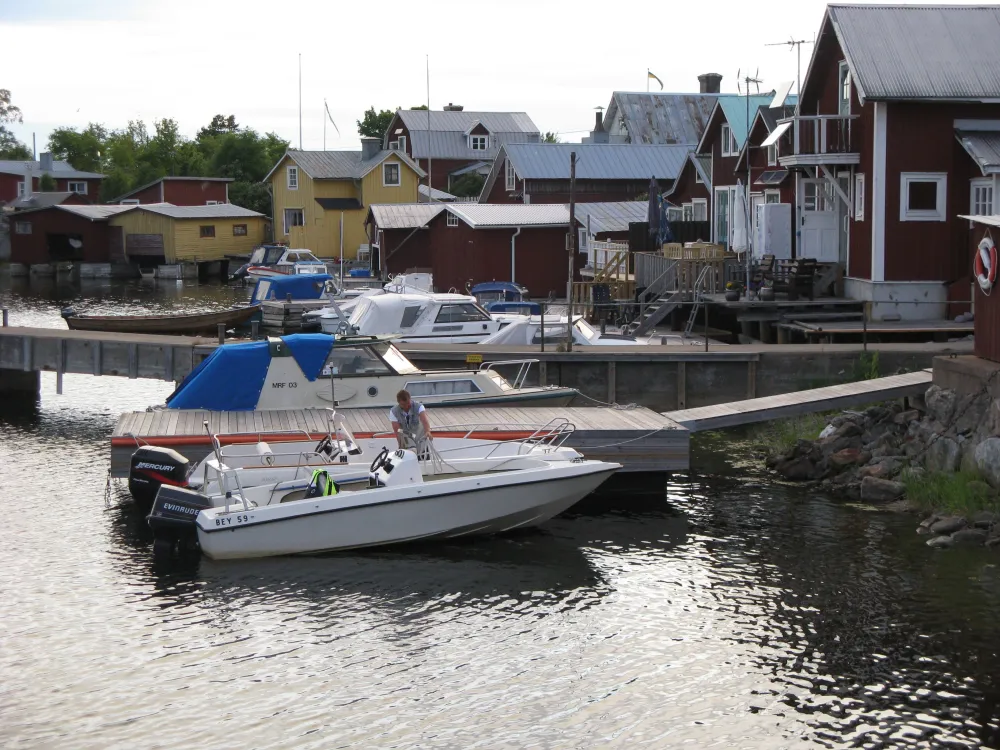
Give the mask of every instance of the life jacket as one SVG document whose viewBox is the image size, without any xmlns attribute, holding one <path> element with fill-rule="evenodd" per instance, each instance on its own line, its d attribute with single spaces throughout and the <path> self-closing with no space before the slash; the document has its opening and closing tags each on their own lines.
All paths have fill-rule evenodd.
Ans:
<svg viewBox="0 0 1000 750">
<path fill-rule="evenodd" d="M 305 497 L 310 498 L 318 497 L 333 496 L 337 494 L 339 489 L 327 470 L 318 469 L 313 472 Z"/>
</svg>

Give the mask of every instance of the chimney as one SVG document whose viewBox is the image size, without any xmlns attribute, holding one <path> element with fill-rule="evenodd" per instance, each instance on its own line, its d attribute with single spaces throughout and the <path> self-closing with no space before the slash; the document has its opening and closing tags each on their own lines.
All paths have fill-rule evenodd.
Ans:
<svg viewBox="0 0 1000 750">
<path fill-rule="evenodd" d="M 53 156 L 51 152 L 43 152 L 39 155 L 41 170 L 44 172 L 51 172 L 53 168 Z"/>
<path fill-rule="evenodd" d="M 707 73 L 698 76 L 700 87 L 700 93 L 707 94 L 720 94 L 722 75 L 714 73 Z"/>
<path fill-rule="evenodd" d="M 456 105 L 450 102 L 442 109 L 446 111 L 460 112 L 464 110 L 464 105 Z"/>
<path fill-rule="evenodd" d="M 599 109 L 595 114 L 595 127 L 588 142 L 597 144 L 602 143 L 609 143 L 609 135 L 603 127 L 603 113 Z"/>
<path fill-rule="evenodd" d="M 381 151 L 381 139 L 370 137 L 361 137 L 362 155 L 362 160 L 365 161 L 372 159 Z"/>
</svg>

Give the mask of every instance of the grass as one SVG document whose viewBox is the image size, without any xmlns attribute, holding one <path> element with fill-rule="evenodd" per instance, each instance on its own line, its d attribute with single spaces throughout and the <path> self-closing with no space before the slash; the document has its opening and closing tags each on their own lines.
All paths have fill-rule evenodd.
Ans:
<svg viewBox="0 0 1000 750">
<path fill-rule="evenodd" d="M 829 422 L 830 414 L 816 413 L 785 419 L 771 421 L 760 425 L 753 429 L 750 435 L 751 442 L 756 450 L 773 454 L 786 452 L 792 448 L 798 440 L 816 440 L 821 432 Z"/>
<path fill-rule="evenodd" d="M 945 473 L 939 472 L 923 474 L 918 474 L 904 470 L 900 477 L 906 489 L 905 496 L 910 503 L 921 510 L 943 512 L 959 515 L 969 515 L 982 510 L 1000 512 L 1000 500 L 995 492 L 983 484 L 980 476 L 973 472 L 962 471 L 954 473 Z M 977 483 L 970 487 L 971 482 Z"/>
</svg>

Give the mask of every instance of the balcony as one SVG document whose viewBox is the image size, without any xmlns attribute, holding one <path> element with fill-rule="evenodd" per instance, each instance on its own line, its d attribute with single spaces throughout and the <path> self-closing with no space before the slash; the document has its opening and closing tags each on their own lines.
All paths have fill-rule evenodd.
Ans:
<svg viewBox="0 0 1000 750">
<path fill-rule="evenodd" d="M 855 165 L 860 163 L 860 156 L 854 137 L 852 124 L 858 115 L 800 115 L 793 117 L 779 120 L 779 126 L 770 136 L 776 141 L 787 132 L 791 132 L 792 153 L 787 154 L 787 139 L 783 139 L 779 151 L 779 165 L 788 168 L 827 165 Z"/>
</svg>

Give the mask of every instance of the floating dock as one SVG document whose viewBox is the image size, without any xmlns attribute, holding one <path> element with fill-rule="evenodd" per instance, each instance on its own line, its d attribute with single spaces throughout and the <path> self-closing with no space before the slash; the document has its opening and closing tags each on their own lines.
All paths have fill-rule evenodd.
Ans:
<svg viewBox="0 0 1000 750">
<path fill-rule="evenodd" d="M 472 437 L 505 440 L 524 439 L 553 420 L 566 419 L 576 427 L 565 444 L 581 451 L 586 457 L 622 463 L 624 472 L 661 472 L 686 471 L 689 467 L 689 435 L 686 429 L 672 420 L 646 408 L 575 407 L 551 408 L 434 407 L 427 408 L 434 434 L 444 437 L 462 437 L 475 427 Z M 262 439 L 273 443 L 295 439 L 287 432 L 299 431 L 318 441 L 328 433 L 329 411 L 324 409 L 223 412 L 196 410 L 164 410 L 121 414 L 111 438 L 111 472 L 114 477 L 127 477 L 131 456 L 139 442 L 173 448 L 192 460 L 199 460 L 209 453 L 210 441 L 203 423 L 226 444 L 252 442 Z M 365 439 L 377 434 L 392 432 L 386 409 L 342 409 L 337 413 L 365 449 Z"/>
</svg>

